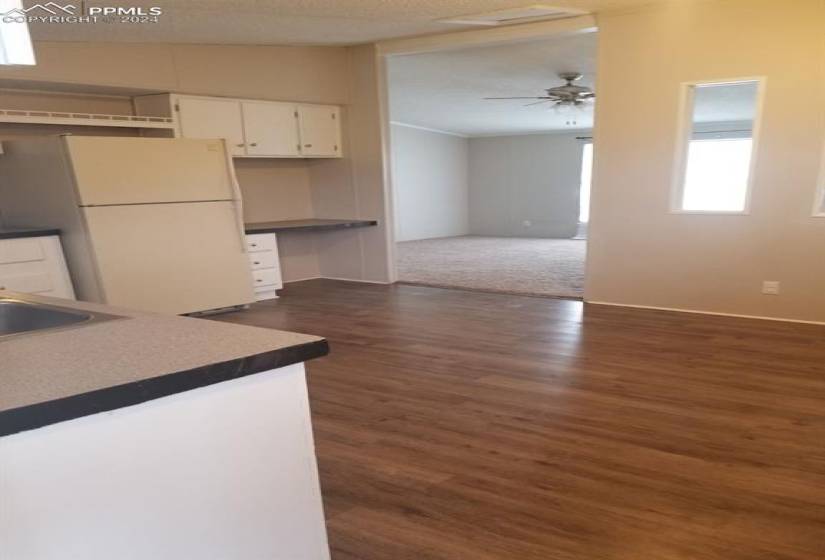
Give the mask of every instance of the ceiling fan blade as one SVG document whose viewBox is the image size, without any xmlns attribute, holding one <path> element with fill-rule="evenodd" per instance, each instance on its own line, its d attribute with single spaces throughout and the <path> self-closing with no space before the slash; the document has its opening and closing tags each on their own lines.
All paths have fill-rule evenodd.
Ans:
<svg viewBox="0 0 825 560">
<path fill-rule="evenodd" d="M 553 99 L 548 97 L 534 96 L 526 96 L 524 97 L 485 97 L 482 99 L 489 100 L 499 100 L 520 99 Z"/>
<path fill-rule="evenodd" d="M 540 104 L 547 103 L 552 101 L 552 99 L 542 99 L 542 100 L 535 102 L 526 104 L 523 106 L 527 107 Z"/>
</svg>

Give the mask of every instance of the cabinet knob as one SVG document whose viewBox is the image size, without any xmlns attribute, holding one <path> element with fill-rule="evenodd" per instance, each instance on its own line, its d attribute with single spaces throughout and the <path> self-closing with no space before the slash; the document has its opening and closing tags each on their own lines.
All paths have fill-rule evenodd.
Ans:
<svg viewBox="0 0 825 560">
<path fill-rule="evenodd" d="M 251 243 L 252 248 L 253 247 L 257 247 L 257 244 L 255 243 Z"/>
<path fill-rule="evenodd" d="M 253 264 L 255 265 L 259 265 L 262 264 L 258 261 L 254 261 Z"/>
<path fill-rule="evenodd" d="M 311 148 L 312 146 L 312 144 L 304 144 L 304 147 L 307 148 Z"/>
<path fill-rule="evenodd" d="M 236 147 L 243 147 L 246 145 L 242 143 L 239 144 L 236 144 Z"/>
<path fill-rule="evenodd" d="M 254 142 L 249 144 L 251 145 L 249 146 L 254 147 L 258 145 L 258 144 Z"/>
</svg>

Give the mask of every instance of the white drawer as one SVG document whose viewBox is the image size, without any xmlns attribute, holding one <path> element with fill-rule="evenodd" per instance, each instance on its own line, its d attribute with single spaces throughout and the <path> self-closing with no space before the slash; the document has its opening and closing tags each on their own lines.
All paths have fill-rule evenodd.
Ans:
<svg viewBox="0 0 825 560">
<path fill-rule="evenodd" d="M 279 264 L 276 251 L 268 250 L 270 251 L 249 252 L 248 255 L 252 269 L 255 270 L 267 268 L 277 268 Z"/>
<path fill-rule="evenodd" d="M 40 261 L 45 259 L 45 254 L 40 239 L 36 238 L 24 238 L 22 239 L 14 239 L 0 240 L 0 264 L 25 262 L 34 261 Z"/>
<path fill-rule="evenodd" d="M 256 301 L 262 301 L 274 299 L 278 299 L 279 297 L 276 290 L 277 286 L 263 286 L 259 288 L 255 288 L 255 297 Z"/>
<path fill-rule="evenodd" d="M 248 251 L 251 252 L 265 251 L 272 250 L 277 251 L 277 239 L 275 234 L 254 234 L 246 236 Z"/>
<path fill-rule="evenodd" d="M 278 269 L 272 268 L 255 270 L 252 272 L 254 283 L 254 287 L 269 286 L 276 286 L 280 284 L 280 275 Z"/>
<path fill-rule="evenodd" d="M 7 290 L 25 293 L 38 293 L 49 292 L 55 289 L 53 279 L 49 272 L 43 272 L 39 273 L 21 274 L 13 276 L 0 276 L 0 290 Z"/>
</svg>

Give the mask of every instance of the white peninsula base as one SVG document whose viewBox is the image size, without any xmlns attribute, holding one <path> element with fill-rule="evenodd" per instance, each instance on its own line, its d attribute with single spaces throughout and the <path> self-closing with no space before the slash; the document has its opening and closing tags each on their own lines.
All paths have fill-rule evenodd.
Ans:
<svg viewBox="0 0 825 560">
<path fill-rule="evenodd" d="M 329 560 L 329 554 L 316 463 L 303 364 L 297 364 L 181 393 L 110 412 L 102 413 L 0 438 L 0 557 L 18 560 L 185 560 Z"/>
</svg>

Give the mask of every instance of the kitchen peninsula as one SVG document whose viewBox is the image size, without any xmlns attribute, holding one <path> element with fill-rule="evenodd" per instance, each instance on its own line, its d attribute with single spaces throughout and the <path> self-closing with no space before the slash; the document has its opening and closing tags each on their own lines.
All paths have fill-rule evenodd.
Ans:
<svg viewBox="0 0 825 560">
<path fill-rule="evenodd" d="M 0 291 L 0 314 L 11 317 L 12 307 L 57 310 L 89 319 L 39 331 L 25 331 L 26 321 L 3 321 L 24 331 L 0 336 L 0 535 L 3 557 L 15 558 L 104 560 L 207 558 L 329 558 L 314 451 L 303 363 L 328 353 L 327 341 L 319 337 L 183 317 L 136 312 L 95 304 Z"/>
</svg>

